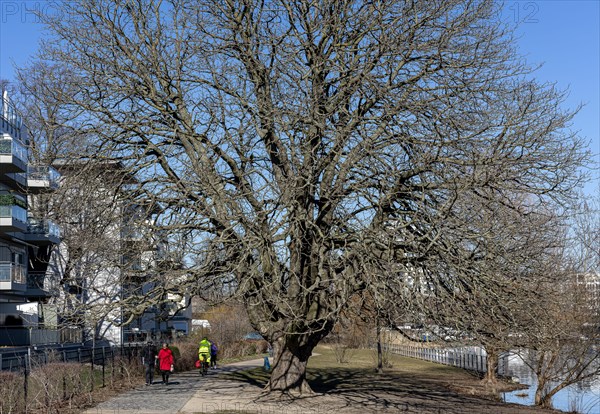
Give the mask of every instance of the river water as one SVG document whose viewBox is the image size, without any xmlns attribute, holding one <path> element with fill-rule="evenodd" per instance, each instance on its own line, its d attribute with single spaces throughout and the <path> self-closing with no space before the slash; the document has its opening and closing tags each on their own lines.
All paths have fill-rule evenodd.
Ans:
<svg viewBox="0 0 600 414">
<path fill-rule="evenodd" d="M 554 408 L 564 411 L 569 412 L 575 411 L 583 414 L 600 414 L 600 376 L 597 376 L 592 379 L 584 381 L 566 388 L 560 391 L 553 397 L 552 401 Z M 516 378 L 521 383 L 529 386 L 528 390 L 520 390 L 508 393 L 504 393 L 503 397 L 506 402 L 516 403 L 524 405 L 533 405 L 536 386 L 537 384 L 536 378 L 532 371 L 528 368 L 518 356 L 510 356 L 505 365 L 506 375 Z"/>
</svg>

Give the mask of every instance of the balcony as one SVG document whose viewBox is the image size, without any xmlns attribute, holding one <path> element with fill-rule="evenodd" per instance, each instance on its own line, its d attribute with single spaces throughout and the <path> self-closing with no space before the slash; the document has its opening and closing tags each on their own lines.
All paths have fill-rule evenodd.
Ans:
<svg viewBox="0 0 600 414">
<path fill-rule="evenodd" d="M 39 271 L 41 272 L 30 271 L 27 275 L 27 288 L 30 289 L 43 289 L 44 287 L 44 283 L 46 275 L 46 272 Z"/>
<path fill-rule="evenodd" d="M 36 193 L 47 191 L 52 191 L 57 189 L 59 185 L 60 173 L 54 168 L 50 166 L 38 165 L 29 165 L 28 168 L 27 185 L 29 192 Z"/>
<path fill-rule="evenodd" d="M 41 300 L 49 297 L 52 295 L 44 289 L 44 284 L 46 276 L 46 272 L 40 271 L 39 272 L 33 271 L 29 271 L 27 274 L 27 290 L 25 294 L 30 300 L 34 299 Z"/>
<path fill-rule="evenodd" d="M 27 185 L 27 173 L 7 173 L 5 174 L 0 174 L 0 182 L 4 184 L 10 188 L 19 190 L 20 191 L 25 192 Z"/>
<path fill-rule="evenodd" d="M 27 172 L 27 148 L 18 140 L 13 138 L 7 134 L 3 134 L 2 139 L 0 139 L 0 173 L 4 173 Z"/>
<path fill-rule="evenodd" d="M 125 226 L 121 228 L 121 239 L 125 241 L 134 242 L 139 242 L 147 240 L 140 228 L 130 225 L 129 226 Z"/>
<path fill-rule="evenodd" d="M 27 218 L 26 201 L 9 194 L 0 194 L 0 231 L 7 232 L 23 232 L 27 230 Z"/>
<path fill-rule="evenodd" d="M 21 265 L 9 262 L 0 262 L 0 290 L 5 291 L 18 291 L 23 292 L 27 289 L 26 276 L 26 272 L 25 268 Z"/>
<path fill-rule="evenodd" d="M 43 219 L 37 219 L 30 217 L 27 224 L 27 229 L 23 236 L 25 241 L 38 245 L 43 245 L 58 244 L 60 241 L 60 229 L 58 225 L 49 220 Z"/>
<path fill-rule="evenodd" d="M 6 90 L 2 90 L 2 95 L 0 101 L 0 133 L 7 133 L 14 137 L 22 140 L 25 138 L 26 128 L 21 118 L 18 114 L 14 105 L 9 101 Z"/>
</svg>

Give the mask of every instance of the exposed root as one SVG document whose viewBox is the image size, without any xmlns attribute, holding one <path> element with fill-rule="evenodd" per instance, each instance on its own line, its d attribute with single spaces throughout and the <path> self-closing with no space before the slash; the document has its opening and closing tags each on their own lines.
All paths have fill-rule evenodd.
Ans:
<svg viewBox="0 0 600 414">
<path fill-rule="evenodd" d="M 311 398 L 320 395 L 316 393 L 309 387 L 303 387 L 299 389 L 297 388 L 289 390 L 273 390 L 268 388 L 264 388 L 254 401 L 257 402 L 275 402 L 279 403 L 288 404 L 300 399 Z"/>
</svg>

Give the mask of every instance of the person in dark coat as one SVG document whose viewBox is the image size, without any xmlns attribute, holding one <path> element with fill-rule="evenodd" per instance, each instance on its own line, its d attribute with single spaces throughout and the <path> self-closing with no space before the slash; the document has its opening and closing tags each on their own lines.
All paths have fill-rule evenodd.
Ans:
<svg viewBox="0 0 600 414">
<path fill-rule="evenodd" d="M 163 384 L 168 385 L 169 377 L 174 368 L 174 357 L 172 352 L 167 343 L 163 343 L 162 347 L 158 353 L 157 357 L 159 362 L 159 368 L 161 372 L 162 376 L 162 380 Z"/>
<path fill-rule="evenodd" d="M 218 348 L 215 342 L 211 340 L 210 355 L 210 362 L 211 368 L 216 369 L 217 367 L 217 358 Z"/>
<path fill-rule="evenodd" d="M 147 386 L 152 384 L 154 376 L 155 365 L 157 357 L 157 351 L 155 346 L 153 342 L 149 341 L 144 348 L 142 352 L 142 362 L 145 368 L 145 378 Z"/>
</svg>

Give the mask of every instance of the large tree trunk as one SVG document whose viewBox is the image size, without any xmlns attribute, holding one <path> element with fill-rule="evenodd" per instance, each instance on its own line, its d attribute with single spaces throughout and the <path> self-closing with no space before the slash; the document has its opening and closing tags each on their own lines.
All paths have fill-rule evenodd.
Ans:
<svg viewBox="0 0 600 414">
<path fill-rule="evenodd" d="M 535 393 L 534 400 L 534 405 L 544 408 L 548 409 L 552 408 L 552 394 L 545 394 L 545 381 L 539 382 Z"/>
<path fill-rule="evenodd" d="M 560 352 L 556 350 L 552 351 L 540 352 L 537 358 L 537 368 L 535 372 L 537 379 L 537 386 L 534 398 L 534 405 L 548 409 L 552 409 L 552 399 L 555 394 L 569 384 L 568 382 L 562 382 L 556 386 L 552 387 L 552 367 L 554 367 L 560 357 Z"/>
<path fill-rule="evenodd" d="M 277 394 L 278 393 L 291 395 L 312 394 L 313 392 L 306 379 L 306 368 L 308 360 L 316 343 L 313 346 L 312 341 L 301 343 L 296 336 L 286 340 L 284 336 L 274 344 L 274 362 L 272 366 L 271 375 L 270 379 L 265 388 L 265 392 Z"/>
<path fill-rule="evenodd" d="M 571 384 L 570 382 L 563 382 L 559 384 L 553 388 L 547 387 L 548 382 L 545 378 L 540 381 L 539 375 L 538 377 L 538 386 L 535 393 L 534 402 L 535 405 L 546 409 L 552 409 L 553 407 L 552 401 L 554 396 L 560 391 L 565 388 Z"/>
<path fill-rule="evenodd" d="M 484 383 L 492 385 L 497 384 L 498 380 L 497 375 L 498 361 L 499 353 L 496 349 L 489 347 L 491 348 L 486 348 L 487 355 L 486 362 L 486 372 L 485 376 L 483 380 Z"/>
</svg>

